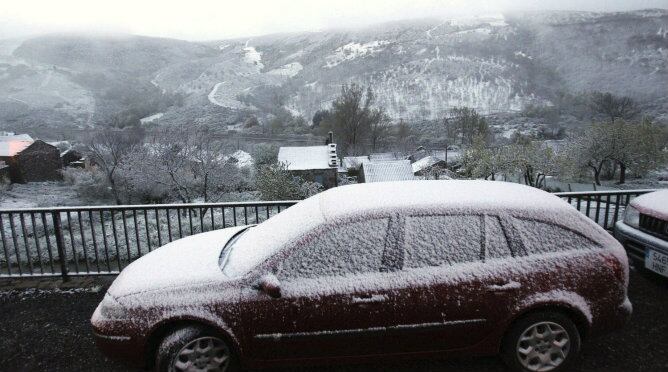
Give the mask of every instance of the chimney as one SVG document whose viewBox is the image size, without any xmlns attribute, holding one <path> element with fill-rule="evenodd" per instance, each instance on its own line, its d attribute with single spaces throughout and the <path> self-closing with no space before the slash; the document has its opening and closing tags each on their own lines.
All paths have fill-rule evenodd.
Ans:
<svg viewBox="0 0 668 372">
<path fill-rule="evenodd" d="M 329 155 L 328 163 L 329 167 L 334 167 L 335 169 L 339 165 L 337 153 L 336 144 L 330 143 L 326 146 L 328 146 L 328 157 Z"/>
<path fill-rule="evenodd" d="M 333 132 L 331 131 L 328 132 L 328 137 L 326 141 L 326 145 L 332 144 L 334 143 L 333 136 Z"/>
</svg>

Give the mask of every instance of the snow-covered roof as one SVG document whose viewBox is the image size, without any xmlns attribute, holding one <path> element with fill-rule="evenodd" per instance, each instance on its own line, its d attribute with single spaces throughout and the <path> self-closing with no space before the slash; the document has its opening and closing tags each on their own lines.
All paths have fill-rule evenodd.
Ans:
<svg viewBox="0 0 668 372">
<path fill-rule="evenodd" d="M 278 155 L 278 162 L 287 164 L 287 170 L 307 170 L 336 168 L 337 164 L 336 157 L 336 145 L 332 144 L 333 145 L 317 146 L 293 147 L 280 147 Z"/>
<path fill-rule="evenodd" d="M 404 158 L 401 154 L 393 152 L 389 152 L 387 153 L 373 153 L 368 156 L 369 160 L 373 162 L 380 161 L 388 161 L 403 160 Z"/>
<path fill-rule="evenodd" d="M 16 140 L 10 141 L 0 141 L 0 157 L 12 157 L 16 155 L 34 143 L 34 141 Z"/>
<path fill-rule="evenodd" d="M 642 195 L 632 200 L 630 204 L 642 213 L 659 219 L 668 220 L 668 189 Z"/>
<path fill-rule="evenodd" d="M 349 157 L 344 157 L 342 162 L 343 166 L 342 167 L 346 170 L 354 169 L 358 169 L 361 165 L 370 162 L 369 157 L 367 156 L 347 156 Z"/>
<path fill-rule="evenodd" d="M 0 157 L 10 157 L 14 156 L 22 151 L 31 145 L 35 141 L 30 135 L 26 134 L 21 134 L 17 135 L 11 132 L 3 132 L 0 136 Z"/>
<path fill-rule="evenodd" d="M 18 135 L 8 132 L 7 131 L 5 135 L 0 135 L 0 142 L 24 141 L 30 141 L 30 142 L 34 141 L 32 137 L 30 135 L 26 134 L 20 134 Z"/>
<path fill-rule="evenodd" d="M 239 168 L 248 167 L 253 165 L 254 161 L 251 155 L 248 153 L 242 150 L 238 150 L 228 157 L 225 158 L 230 159 L 235 159 L 236 161 L 236 166 Z"/>
<path fill-rule="evenodd" d="M 419 160 L 411 164 L 412 168 L 414 174 L 415 173 L 422 171 L 439 163 L 445 160 L 441 159 L 440 159 L 434 156 L 427 156 L 423 158 Z"/>
<path fill-rule="evenodd" d="M 370 162 L 363 164 L 364 182 L 369 183 L 380 182 L 415 180 L 410 161 L 408 160 L 400 160 L 398 161 L 388 161 Z"/>
</svg>

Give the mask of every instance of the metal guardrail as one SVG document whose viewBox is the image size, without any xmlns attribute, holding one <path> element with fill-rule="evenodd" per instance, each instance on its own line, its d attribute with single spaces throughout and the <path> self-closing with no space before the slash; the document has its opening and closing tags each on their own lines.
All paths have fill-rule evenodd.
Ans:
<svg viewBox="0 0 668 372">
<path fill-rule="evenodd" d="M 294 205 L 296 201 L 185 204 L 41 208 L 0 210 L 0 277 L 27 277 L 60 276 L 65 280 L 71 275 L 102 275 L 117 274 L 132 261 L 168 242 L 190 235 L 227 227 L 259 223 L 288 207 Z M 609 231 L 622 216 L 624 209 L 634 197 L 655 190 L 632 190 L 624 191 L 566 192 L 556 194 Z"/>
<path fill-rule="evenodd" d="M 623 217 L 624 211 L 632 199 L 640 195 L 655 191 L 654 189 L 643 189 L 639 190 L 624 190 L 577 192 L 563 192 L 554 194 L 565 200 L 579 211 L 596 222 L 606 230 L 610 231 L 614 228 L 614 224 Z"/>
<path fill-rule="evenodd" d="M 188 204 L 38 208 L 10 210 L 0 210 L 0 277 L 31 277 L 60 276 L 64 279 L 71 275 L 100 275 L 117 274 L 132 261 L 168 242 L 190 235 L 222 228 L 259 223 L 295 204 L 295 200 L 270 202 L 216 203 Z"/>
</svg>

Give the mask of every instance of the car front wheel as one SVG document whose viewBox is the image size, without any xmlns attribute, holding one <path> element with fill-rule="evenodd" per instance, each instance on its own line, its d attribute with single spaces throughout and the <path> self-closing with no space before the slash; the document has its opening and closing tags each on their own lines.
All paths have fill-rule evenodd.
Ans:
<svg viewBox="0 0 668 372">
<path fill-rule="evenodd" d="M 203 327 L 197 326 L 189 326 L 177 329 L 165 337 L 159 347 L 156 357 L 156 370 L 162 372 L 191 372 L 202 371 L 235 372 L 239 371 L 237 361 L 230 348 L 223 338 Z"/>
<path fill-rule="evenodd" d="M 548 312 L 533 313 L 515 322 L 504 340 L 502 348 L 502 356 L 506 363 L 512 370 L 520 372 L 552 372 L 567 371 L 580 349 L 580 337 L 577 327 L 568 317 L 559 312 Z"/>
</svg>

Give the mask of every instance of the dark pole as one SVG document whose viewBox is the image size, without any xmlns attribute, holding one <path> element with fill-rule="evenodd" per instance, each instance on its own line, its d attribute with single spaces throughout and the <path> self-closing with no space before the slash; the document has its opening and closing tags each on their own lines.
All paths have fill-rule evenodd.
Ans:
<svg viewBox="0 0 668 372">
<path fill-rule="evenodd" d="M 59 258 L 61 269 L 61 275 L 64 283 L 65 282 L 69 281 L 68 271 L 67 266 L 67 258 L 65 253 L 64 242 L 62 232 L 62 227 L 60 215 L 59 211 L 52 212 L 52 216 L 56 241 L 57 251 Z"/>
</svg>

